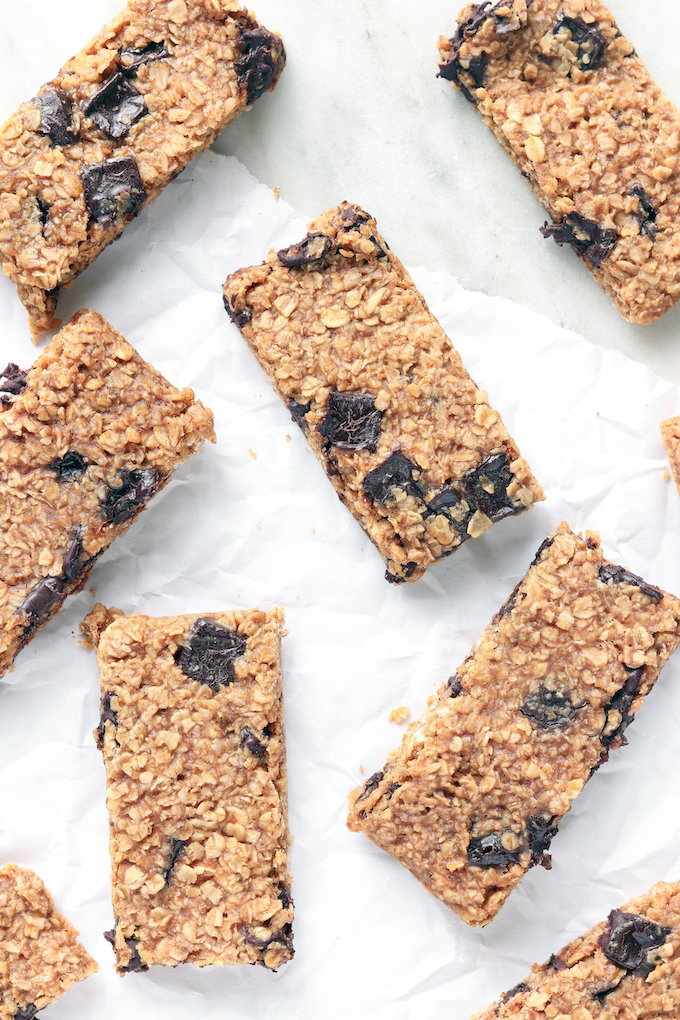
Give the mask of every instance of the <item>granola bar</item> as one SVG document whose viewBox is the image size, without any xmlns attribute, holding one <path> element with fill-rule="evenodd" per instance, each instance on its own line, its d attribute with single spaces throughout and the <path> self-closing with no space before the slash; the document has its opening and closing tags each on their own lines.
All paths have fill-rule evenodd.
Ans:
<svg viewBox="0 0 680 1020">
<path fill-rule="evenodd" d="M 169 481 L 175 468 L 208 439 L 214 441 L 212 413 L 195 400 L 191 389 L 178 390 L 139 357 L 133 348 L 96 312 L 84 310 L 76 314 L 47 347 L 27 373 L 11 363 L 0 375 L 0 675 L 4 674 L 18 652 L 59 609 L 68 594 L 82 589 L 97 559 L 118 535 L 127 530 L 148 502 Z"/>
<path fill-rule="evenodd" d="M 397 753 L 351 797 L 349 828 L 365 834 L 404 865 L 432 892 L 471 925 L 483 925 L 492 920 L 524 873 L 535 864 L 550 868 L 549 846 L 561 819 L 592 774 L 607 760 L 610 750 L 626 744 L 624 733 L 680 639 L 680 600 L 603 558 L 597 533 L 574 535 L 564 523 L 543 543 L 526 575 L 475 644 L 470 655 L 432 700 L 422 719 L 410 726 Z"/>
<path fill-rule="evenodd" d="M 342 500 L 370 537 L 386 563 L 389 582 L 417 580 L 430 564 L 456 551 L 469 537 L 478 537 L 499 520 L 525 510 L 545 496 L 499 416 L 466 371 L 459 356 L 405 270 L 377 230 L 376 221 L 358 207 L 345 203 L 309 224 L 309 234 L 299 243 L 268 256 L 267 263 L 231 274 L 224 287 L 225 306 L 309 442 Z"/>
<path fill-rule="evenodd" d="M 30 870 L 9 864 L 0 869 L 0 1020 L 32 1020 L 36 1012 L 54 1003 L 73 985 L 97 972 L 99 967 L 77 940 L 78 933 L 65 917 L 56 910 L 51 896 L 39 877 Z"/>
<path fill-rule="evenodd" d="M 680 494 L 680 416 L 660 423 L 660 429 L 669 460 L 675 482 Z"/>
<path fill-rule="evenodd" d="M 543 235 L 571 246 L 623 315 L 630 322 L 651 323 L 673 307 L 680 296 L 680 178 L 676 175 L 680 114 L 651 77 L 629 41 L 620 33 L 610 11 L 597 0 L 501 0 L 493 4 L 488 1 L 463 8 L 454 37 L 440 39 L 440 76 L 451 81 L 477 109 L 491 131 L 525 176 L 552 219 L 542 230 Z"/>
<path fill-rule="evenodd" d="M 498 1002 L 476 1014 L 471 1020 L 540 1020 L 551 1017 L 578 1020 L 602 1016 L 610 1020 L 621 1020 L 675 1018 L 680 1014 L 680 883 L 658 883 L 646 894 L 631 900 L 620 909 L 611 911 L 606 922 L 601 922 L 573 941 L 542 966 L 535 965 L 527 978 L 504 994 Z"/>
<path fill-rule="evenodd" d="M 115 928 L 106 936 L 114 946 L 119 974 L 146 969 L 152 965 L 260 964 L 273 970 L 292 958 L 293 905 L 290 890 L 283 700 L 280 649 L 283 615 L 281 609 L 158 618 L 110 615 L 108 627 L 104 607 L 97 607 L 90 632 L 96 641 L 101 683 L 101 720 L 95 734 L 106 765 Z"/>
<path fill-rule="evenodd" d="M 127 6 L 31 100 L 21 106 L 0 131 L 0 247 L 4 273 L 12 279 L 28 312 L 32 336 L 61 324 L 54 314 L 60 288 L 67 287 L 123 230 L 144 205 L 154 199 L 197 153 L 210 146 L 220 131 L 267 90 L 274 89 L 286 59 L 282 40 L 259 25 L 237 0 L 131 0 Z"/>
</svg>

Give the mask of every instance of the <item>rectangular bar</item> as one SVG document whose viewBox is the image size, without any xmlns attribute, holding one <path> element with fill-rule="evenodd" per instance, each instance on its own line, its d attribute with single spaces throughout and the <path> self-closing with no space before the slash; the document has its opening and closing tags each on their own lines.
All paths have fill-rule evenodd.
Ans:
<svg viewBox="0 0 680 1020">
<path fill-rule="evenodd" d="M 267 263 L 231 274 L 224 286 L 225 306 L 318 457 L 339 496 L 376 545 L 387 566 L 386 579 L 398 583 L 419 578 L 430 564 L 453 553 L 467 538 L 479 536 L 496 522 L 530 507 L 545 496 L 485 392 L 479 390 L 399 260 L 379 234 L 375 220 L 358 207 L 344 203 L 309 224 L 309 233 L 300 243 L 268 256 Z"/>
<path fill-rule="evenodd" d="M 469 656 L 433 699 L 421 720 L 410 726 L 397 753 L 351 797 L 348 828 L 363 832 L 410 870 L 427 888 L 471 925 L 488 924 L 528 869 L 537 864 L 550 868 L 548 848 L 562 818 L 591 775 L 607 760 L 610 750 L 626 743 L 624 732 L 680 640 L 680 601 L 603 558 L 597 533 L 577 536 L 564 524 L 541 546 L 529 571 L 480 637 Z"/>
<path fill-rule="evenodd" d="M 680 417 L 675 418 L 666 420 L 660 423 L 660 429 L 672 471 L 674 480 L 680 494 Z"/>
<path fill-rule="evenodd" d="M 99 605 L 83 625 L 96 641 L 102 693 L 100 725 L 95 733 L 106 764 L 115 927 L 107 936 L 114 946 L 119 974 L 155 965 L 261 964 L 273 970 L 293 957 L 292 934 L 293 907 L 290 891 L 284 720 L 280 644 L 284 617 L 281 609 L 158 618 L 122 616 Z"/>
<path fill-rule="evenodd" d="M 470 1020 L 505 1020 L 510 1018 L 559 1017 L 569 1020 L 585 1020 L 589 1016 L 605 1016 L 610 1020 L 629 1020 L 645 1018 L 677 1017 L 680 1010 L 680 883 L 658 883 L 644 895 L 634 898 L 618 910 L 611 911 L 606 922 L 601 922 L 573 941 L 542 966 L 534 965 L 529 976 L 487 1009 L 480 1011 Z"/>
<path fill-rule="evenodd" d="M 58 611 L 68 594 L 82 589 L 96 561 L 118 535 L 126 531 L 150 499 L 168 483 L 174 470 L 208 439 L 214 441 L 212 413 L 195 400 L 191 389 L 178 390 L 142 359 L 128 343 L 95 311 L 79 311 L 50 343 L 31 369 L 24 373 L 11 363 L 0 375 L 0 613 L 0 677 L 37 630 Z"/>
<path fill-rule="evenodd" d="M 570 244 L 625 318 L 630 322 L 651 323 L 673 307 L 680 296 L 680 181 L 677 170 L 680 113 L 653 80 L 630 42 L 621 35 L 610 11 L 597 0 L 504 0 L 468 5 L 460 12 L 458 28 L 452 39 L 440 37 L 440 75 L 460 89 L 525 176 L 553 221 L 541 230 L 559 244 Z"/>
<path fill-rule="evenodd" d="M 0 1020 L 32 1020 L 36 1012 L 56 1002 L 66 990 L 98 971 L 98 966 L 77 939 L 78 933 L 66 918 L 56 910 L 50 893 L 35 872 L 8 863 L 0 871 Z"/>
<path fill-rule="evenodd" d="M 28 312 L 32 336 L 61 324 L 54 316 L 59 289 L 68 287 L 149 201 L 153 200 L 197 153 L 210 146 L 219 133 L 265 91 L 274 88 L 286 60 L 282 39 L 262 28 L 236 0 L 133 0 L 29 102 L 22 105 L 0 131 L 0 247 L 4 273 L 12 279 Z"/>
</svg>

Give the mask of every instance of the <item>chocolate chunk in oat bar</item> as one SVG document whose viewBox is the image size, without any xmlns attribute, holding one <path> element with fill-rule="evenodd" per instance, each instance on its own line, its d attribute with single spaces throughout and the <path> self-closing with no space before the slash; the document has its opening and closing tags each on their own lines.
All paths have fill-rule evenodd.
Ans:
<svg viewBox="0 0 680 1020">
<path fill-rule="evenodd" d="M 532 1020 L 545 1017 L 559 1017 L 565 1020 L 586 1020 L 587 1016 L 613 1020 L 671 1019 L 677 1017 L 680 1000 L 680 883 L 658 883 L 647 893 L 632 900 L 568 945 L 543 965 L 535 965 L 527 977 L 488 1008 L 477 1013 L 470 1020 Z"/>
<path fill-rule="evenodd" d="M 98 966 L 77 939 L 78 933 L 66 918 L 56 910 L 51 896 L 39 877 L 29 870 L 9 863 L 0 869 L 0 972 L 2 976 L 2 995 L 0 999 L 0 1020 L 32 1020 L 38 1011 L 56 1002 L 66 990 L 98 971 Z"/>
<path fill-rule="evenodd" d="M 459 88 L 518 167 L 551 217 L 540 231 L 560 244 L 570 245 L 627 320 L 650 324 L 674 306 L 680 296 L 680 180 L 676 167 L 680 113 L 659 88 L 629 42 L 619 30 L 610 11 L 598 0 L 504 0 L 465 6 L 453 37 L 439 39 L 440 75 Z"/>
<path fill-rule="evenodd" d="M 597 534 L 574 535 L 564 523 L 544 544 L 511 598 L 479 638 L 469 657 L 442 687 L 420 721 L 413 724 L 385 766 L 352 795 L 348 827 L 363 833 L 407 867 L 429 890 L 473 926 L 491 921 L 530 866 L 551 867 L 550 846 L 561 820 L 589 778 L 615 749 L 627 744 L 625 731 L 680 640 L 680 600 L 603 558 Z M 636 927 L 628 940 L 643 943 Z"/>
<path fill-rule="evenodd" d="M 293 905 L 290 890 L 283 700 L 280 646 L 284 612 L 280 609 L 159 618 L 117 615 L 98 605 L 82 626 L 96 644 L 101 683 L 101 718 L 94 737 L 103 751 L 107 778 L 115 928 L 107 936 L 114 947 L 119 974 L 144 970 L 153 965 L 259 964 L 273 970 L 292 958 Z"/>
<path fill-rule="evenodd" d="M 481 536 L 495 522 L 529 508 L 545 496 L 485 392 L 478 389 L 401 263 L 380 235 L 375 220 L 359 207 L 345 203 L 314 221 L 302 242 L 269 254 L 267 263 L 231 274 L 224 287 L 224 307 L 242 333 L 321 462 L 337 492 L 376 545 L 387 566 L 386 578 L 393 583 L 419 579 L 430 564 L 455 552 L 468 538 Z"/>
<path fill-rule="evenodd" d="M 3 513 L 0 531 L 0 676 L 36 631 L 57 612 L 67 596 L 84 585 L 98 557 L 134 521 L 152 496 L 168 483 L 175 468 L 213 435 L 211 412 L 194 399 L 191 389 L 177 390 L 154 369 L 96 312 L 81 311 L 61 330 L 27 373 L 10 364 L 3 374 L 6 381 L 0 411 L 0 485 Z"/>
<path fill-rule="evenodd" d="M 54 316 L 60 288 L 65 288 L 116 238 L 143 206 L 155 198 L 196 154 L 210 146 L 220 132 L 266 91 L 274 88 L 286 61 L 281 38 L 263 28 L 237 0 L 130 0 L 129 4 L 29 102 L 22 105 L 0 130 L 0 251 L 4 271 L 16 285 L 20 299 L 27 308 L 32 337 L 61 324 Z M 49 222 L 41 210 L 49 208 Z"/>
</svg>

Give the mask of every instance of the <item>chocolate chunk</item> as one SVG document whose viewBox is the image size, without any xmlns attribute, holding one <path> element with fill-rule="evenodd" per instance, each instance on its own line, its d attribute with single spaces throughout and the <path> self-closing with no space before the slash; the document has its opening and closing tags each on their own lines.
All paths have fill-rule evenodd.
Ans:
<svg viewBox="0 0 680 1020">
<path fill-rule="evenodd" d="M 303 431 L 308 428 L 308 424 L 305 419 L 305 416 L 309 411 L 311 407 L 311 401 L 306 404 L 301 404 L 294 400 L 290 400 L 286 405 L 291 414 L 293 420 Z"/>
<path fill-rule="evenodd" d="M 394 502 L 393 488 L 401 489 L 406 495 L 421 499 L 424 491 L 414 476 L 421 473 L 419 468 L 411 462 L 400 452 L 395 452 L 383 463 L 367 475 L 364 481 L 364 490 L 370 499 L 381 504 Z"/>
<path fill-rule="evenodd" d="M 241 55 L 233 62 L 240 84 L 246 88 L 248 105 L 254 103 L 265 91 L 269 90 L 278 70 L 285 58 L 285 51 L 282 40 L 276 35 L 261 27 L 242 32 L 239 41 L 242 47 Z"/>
<path fill-rule="evenodd" d="M 471 538 L 467 530 L 468 524 L 476 509 L 468 493 L 462 494 L 452 487 L 447 487 L 428 503 L 425 512 L 426 517 L 443 515 L 458 534 L 461 544 Z"/>
<path fill-rule="evenodd" d="M 235 681 L 234 661 L 245 653 L 247 642 L 245 637 L 212 620 L 198 619 L 194 624 L 190 633 L 188 647 L 179 647 L 174 659 L 187 677 L 209 687 L 217 694 L 221 686 L 227 686 Z"/>
<path fill-rule="evenodd" d="M 520 710 L 539 730 L 548 730 L 565 724 L 581 709 L 585 706 L 586 701 L 579 701 L 575 693 L 562 687 L 556 680 L 546 680 L 536 691 L 528 694 Z"/>
<path fill-rule="evenodd" d="M 384 776 L 384 772 L 376 772 L 365 782 L 363 791 L 357 799 L 357 802 L 361 801 L 367 798 L 373 791 L 377 789 Z"/>
<path fill-rule="evenodd" d="M 41 195 L 36 195 L 35 199 L 38 212 L 42 226 L 46 226 L 49 215 L 50 206 Z"/>
<path fill-rule="evenodd" d="M 577 60 L 579 68 L 584 71 L 595 69 L 603 65 L 606 42 L 604 35 L 592 25 L 588 25 L 580 19 L 565 16 L 556 24 L 552 34 L 556 34 L 565 27 L 570 31 L 573 40 L 578 45 Z"/>
<path fill-rule="evenodd" d="M 457 698 L 462 693 L 464 689 L 460 680 L 459 680 L 457 675 L 453 675 L 448 680 L 446 686 L 446 692 L 448 697 Z"/>
<path fill-rule="evenodd" d="M 494 522 L 499 521 L 524 509 L 523 505 L 515 507 L 507 494 L 508 487 L 515 481 L 505 454 L 501 453 L 484 459 L 478 467 L 465 473 L 463 483 L 470 494 L 476 507 Z"/>
<path fill-rule="evenodd" d="M 619 988 L 620 985 L 623 978 L 620 978 L 618 982 L 598 991 L 594 992 L 592 996 L 594 1000 L 598 1001 L 600 1004 L 604 1004 L 607 997 Z"/>
<path fill-rule="evenodd" d="M 238 310 L 233 306 L 228 296 L 224 293 L 223 300 L 224 306 L 232 322 L 241 330 L 252 318 L 252 310 L 246 303 L 242 309 Z"/>
<path fill-rule="evenodd" d="M 543 552 L 552 546 L 555 540 L 554 537 L 547 537 L 542 543 L 538 549 L 533 560 L 532 561 L 531 566 L 537 565 L 541 559 Z"/>
<path fill-rule="evenodd" d="M 438 77 L 455 82 L 469 101 L 474 104 L 476 99 L 469 90 L 465 81 L 461 79 L 461 74 L 470 76 L 476 89 L 483 86 L 488 58 L 486 53 L 471 58 L 469 66 L 465 68 L 460 61 L 460 51 L 464 42 L 475 36 L 488 17 L 494 19 L 496 33 L 501 37 L 521 28 L 520 18 L 513 12 L 500 14 L 495 12 L 499 9 L 508 10 L 509 6 L 505 0 L 499 0 L 494 6 L 488 1 L 481 4 L 473 5 L 470 15 L 459 24 L 455 33 L 451 40 L 451 51 L 447 63 L 439 66 Z"/>
<path fill-rule="evenodd" d="M 471 837 L 468 847 L 467 854 L 468 864 L 484 868 L 505 868 L 517 863 L 521 852 L 521 848 L 512 851 L 505 848 L 502 843 L 502 832 L 493 832 L 483 836 Z"/>
<path fill-rule="evenodd" d="M 250 935 L 247 925 L 241 929 L 245 936 L 245 943 L 260 949 L 265 950 L 274 944 L 280 944 L 284 946 L 289 950 L 292 950 L 293 946 L 291 937 L 292 933 L 291 925 L 287 924 L 283 926 L 282 930 L 273 932 L 267 939 L 263 939 Z"/>
<path fill-rule="evenodd" d="M 636 697 L 644 675 L 644 666 L 633 670 L 629 670 L 625 683 L 605 707 L 606 716 L 601 741 L 607 748 L 625 746 L 627 740 L 623 734 L 634 718 L 631 708 Z"/>
<path fill-rule="evenodd" d="M 374 453 L 379 438 L 383 413 L 375 407 L 375 399 L 374 395 L 357 392 L 344 392 L 330 391 L 324 418 L 317 427 L 317 431 L 329 440 L 330 444 L 342 449 L 355 450 L 367 449 Z"/>
<path fill-rule="evenodd" d="M 38 130 L 39 134 L 49 136 L 54 145 L 63 146 L 72 145 L 76 140 L 76 135 L 72 129 L 72 101 L 65 92 L 59 89 L 55 89 L 44 93 L 37 97 L 37 102 L 40 110 L 41 120 Z"/>
<path fill-rule="evenodd" d="M 392 584 L 402 584 L 412 576 L 416 568 L 417 564 L 413 561 L 409 561 L 403 565 L 402 571 L 399 575 L 391 573 L 388 569 L 385 574 L 385 579 Z"/>
<path fill-rule="evenodd" d="M 283 910 L 287 910 L 293 903 L 289 890 L 283 885 L 281 883 L 279 886 L 279 899 L 281 902 Z"/>
<path fill-rule="evenodd" d="M 0 403 L 6 406 L 11 404 L 10 396 L 15 396 L 22 392 L 26 385 L 27 374 L 21 371 L 15 363 L 9 363 L 6 367 L 0 374 Z M 1 396 L 5 394 L 8 396 Z"/>
<path fill-rule="evenodd" d="M 547 964 L 547 969 L 554 971 L 558 971 L 568 969 L 566 964 L 560 956 L 556 954 L 552 954 Z"/>
<path fill-rule="evenodd" d="M 570 244 L 578 254 L 585 256 L 595 266 L 599 266 L 611 253 L 618 240 L 618 235 L 616 231 L 609 229 L 603 229 L 596 223 L 574 212 L 569 215 L 559 222 L 554 222 L 550 225 L 546 222 L 540 231 L 545 238 L 552 237 L 559 246 L 565 243 Z"/>
<path fill-rule="evenodd" d="M 101 701 L 100 716 L 100 721 L 95 731 L 97 748 L 102 752 L 104 737 L 106 732 L 105 727 L 106 722 L 112 722 L 116 727 L 118 722 L 117 714 L 111 707 L 111 693 L 107 692 L 103 697 Z"/>
<path fill-rule="evenodd" d="M 654 241 L 658 233 L 658 228 L 655 224 L 657 212 L 641 185 L 637 184 L 630 189 L 629 194 L 638 198 L 638 212 L 635 216 L 640 226 L 640 233 Z"/>
<path fill-rule="evenodd" d="M 609 915 L 606 929 L 600 936 L 597 941 L 607 958 L 616 965 L 629 971 L 633 971 L 643 977 L 648 976 L 654 968 L 654 964 L 647 962 L 646 957 L 652 951 L 661 947 L 672 930 L 647 920 L 641 916 L 612 909 Z"/>
<path fill-rule="evenodd" d="M 36 1006 L 33 1004 L 27 1004 L 27 1005 L 19 1009 L 13 1016 L 12 1020 L 33 1020 L 33 1019 L 38 1011 Z"/>
<path fill-rule="evenodd" d="M 52 608 L 61 601 L 66 589 L 66 584 L 64 579 L 60 577 L 52 577 L 48 576 L 41 579 L 35 586 L 18 609 L 19 613 L 26 613 L 29 617 L 28 629 L 35 626 L 49 615 Z"/>
<path fill-rule="evenodd" d="M 500 1003 L 505 1004 L 511 999 L 517 995 L 526 992 L 530 990 L 530 986 L 523 982 L 521 982 L 501 996 Z"/>
<path fill-rule="evenodd" d="M 355 229 L 359 229 L 362 224 L 370 221 L 371 218 L 369 214 L 359 206 L 346 203 L 344 203 L 344 207 L 341 213 L 341 219 L 348 224 L 347 230 Z"/>
<path fill-rule="evenodd" d="M 390 799 L 396 791 L 400 788 L 401 784 L 393 782 L 388 785 L 389 786 L 385 789 L 384 796 Z"/>
<path fill-rule="evenodd" d="M 181 856 L 188 841 L 171 836 L 169 840 L 168 864 L 163 873 L 166 883 L 169 883 L 170 877 L 180 856 Z"/>
<path fill-rule="evenodd" d="M 243 727 L 241 730 L 241 747 L 245 748 L 263 764 L 267 762 L 267 754 L 266 747 L 259 741 L 254 732 L 250 727 Z"/>
<path fill-rule="evenodd" d="M 630 572 L 623 567 L 608 563 L 599 568 L 599 579 L 606 584 L 611 580 L 616 584 L 623 584 L 638 587 L 642 593 L 657 602 L 663 599 L 664 595 L 663 591 L 647 583 L 640 577 Z"/>
<path fill-rule="evenodd" d="M 137 214 L 147 196 L 134 158 L 120 158 L 85 166 L 81 173 L 86 205 L 93 221 L 103 226 L 109 226 L 124 217 Z"/>
<path fill-rule="evenodd" d="M 527 822 L 527 843 L 532 855 L 530 867 L 539 865 L 550 871 L 552 866 L 551 855 L 547 853 L 552 840 L 558 831 L 558 826 L 553 824 L 557 816 L 537 815 L 529 818 Z"/>
<path fill-rule="evenodd" d="M 121 68 L 123 73 L 127 76 L 134 76 L 138 70 L 142 65 L 170 57 L 170 55 L 163 42 L 149 42 L 145 47 L 139 48 L 129 48 L 121 51 L 119 58 Z"/>
<path fill-rule="evenodd" d="M 81 558 L 82 550 L 82 526 L 77 526 L 71 531 L 70 540 L 70 544 L 64 557 L 62 566 L 63 576 L 66 581 L 74 581 L 79 577 L 82 572 Z"/>
<path fill-rule="evenodd" d="M 148 965 L 144 964 L 141 960 L 138 949 L 138 940 L 134 938 L 126 938 L 125 941 L 130 948 L 132 952 L 131 958 L 127 965 L 123 969 L 123 973 L 138 972 L 144 972 L 148 970 Z"/>
<path fill-rule="evenodd" d="M 509 597 L 503 604 L 495 615 L 492 622 L 497 623 L 505 617 L 510 615 L 516 604 L 522 582 L 519 582 Z M 523 598 L 526 598 L 526 593 L 523 593 Z"/>
<path fill-rule="evenodd" d="M 287 268 L 298 268 L 318 262 L 333 251 L 334 247 L 333 239 L 321 233 L 313 233 L 307 235 L 302 241 L 278 252 L 277 256 L 280 262 Z"/>
<path fill-rule="evenodd" d="M 117 72 L 109 79 L 92 95 L 83 108 L 85 114 L 91 118 L 94 124 L 114 140 L 120 140 L 125 137 L 133 125 L 148 113 L 144 98 L 128 79 Z"/>
<path fill-rule="evenodd" d="M 109 486 L 108 494 L 102 504 L 102 512 L 107 523 L 116 524 L 126 521 L 135 515 L 157 492 L 161 478 L 161 472 L 154 468 L 148 468 L 130 471 L 120 471 L 121 485 L 117 487 Z"/>
<path fill-rule="evenodd" d="M 89 463 L 81 454 L 71 449 L 63 458 L 54 461 L 50 463 L 49 467 L 57 471 L 60 483 L 68 483 L 80 479 L 87 469 Z"/>
<path fill-rule="evenodd" d="M 116 931 L 115 927 L 107 931 L 103 932 L 103 936 L 107 942 L 109 942 L 113 946 L 115 946 L 116 936 Z"/>
</svg>

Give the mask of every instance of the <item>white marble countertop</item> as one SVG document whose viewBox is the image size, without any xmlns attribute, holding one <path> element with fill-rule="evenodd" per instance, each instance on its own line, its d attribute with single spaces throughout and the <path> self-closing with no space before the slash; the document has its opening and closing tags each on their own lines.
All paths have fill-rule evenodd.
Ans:
<svg viewBox="0 0 680 1020">
<path fill-rule="evenodd" d="M 237 156 L 261 182 L 281 189 L 281 196 L 311 218 L 344 198 L 361 204 L 377 217 L 380 228 L 404 263 L 453 273 L 464 287 L 516 300 L 606 347 L 618 349 L 672 381 L 680 382 L 680 305 L 651 327 L 626 324 L 571 250 L 544 241 L 538 230 L 546 217 L 526 184 L 462 96 L 437 77 L 437 36 L 453 33 L 459 4 L 433 0 L 417 4 L 396 0 L 256 0 L 256 14 L 268 27 L 280 30 L 287 45 L 288 64 L 277 89 L 222 134 L 214 148 Z M 5 0 L 2 11 L 3 32 L 0 38 L 0 121 L 31 95 L 120 8 L 122 0 L 24 0 L 18 5 Z M 611 0 L 617 21 L 670 97 L 680 104 L 680 71 L 676 42 L 680 35 L 680 7 L 672 0 Z"/>
</svg>

